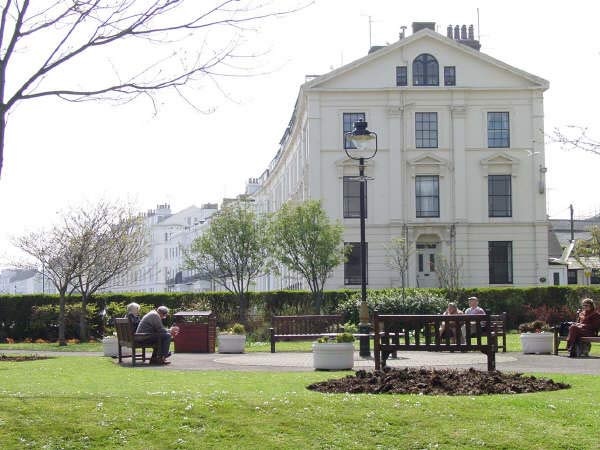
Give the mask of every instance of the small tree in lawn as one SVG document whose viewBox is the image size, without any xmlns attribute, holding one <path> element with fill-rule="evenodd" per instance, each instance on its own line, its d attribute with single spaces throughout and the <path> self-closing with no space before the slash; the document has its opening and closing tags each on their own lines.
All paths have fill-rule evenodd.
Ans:
<svg viewBox="0 0 600 450">
<path fill-rule="evenodd" d="M 83 206 L 70 212 L 70 225 L 68 229 L 73 241 L 80 247 L 79 253 L 82 259 L 78 265 L 73 283 L 82 296 L 82 313 L 80 317 L 80 339 L 85 341 L 88 337 L 87 316 L 87 305 L 90 297 L 118 274 L 125 272 L 143 260 L 147 254 L 146 235 L 143 219 L 129 208 L 101 200 L 96 206 Z"/>
<path fill-rule="evenodd" d="M 247 293 L 251 282 L 264 272 L 268 258 L 268 228 L 266 219 L 257 215 L 248 202 L 240 201 L 225 207 L 211 218 L 211 222 L 206 232 L 195 240 L 185 256 L 186 266 L 208 276 L 212 280 L 229 291 L 236 294 L 239 300 L 240 321 L 246 325 L 248 305 Z"/>
<path fill-rule="evenodd" d="M 344 228 L 338 224 L 332 224 L 318 201 L 311 200 L 295 205 L 287 202 L 273 217 L 271 224 L 271 233 L 273 258 L 291 271 L 299 273 L 306 281 L 313 296 L 315 313 L 320 313 L 323 295 L 324 284 L 334 268 L 344 261 L 345 255 L 342 236 Z"/>
<path fill-rule="evenodd" d="M 48 231 L 32 232 L 13 239 L 13 244 L 34 259 L 36 263 L 20 263 L 15 265 L 24 268 L 33 268 L 50 280 L 57 290 L 59 295 L 59 345 L 66 346 L 65 327 L 65 306 L 67 293 L 72 289 L 72 283 L 76 275 L 77 268 L 80 264 L 82 259 L 80 252 L 80 247 L 68 232 L 68 225 L 66 221 L 62 226 L 56 226 Z"/>
<path fill-rule="evenodd" d="M 590 229 L 590 238 L 583 240 L 578 240 L 575 245 L 573 252 L 573 256 L 587 271 L 591 272 L 592 269 L 598 269 L 597 264 L 593 264 L 594 259 L 600 258 L 600 227 L 596 226 L 592 226 Z"/>
<path fill-rule="evenodd" d="M 409 265 L 409 258 L 414 252 L 406 238 L 397 237 L 392 239 L 389 244 L 385 246 L 388 258 L 388 265 L 399 273 L 401 278 L 402 298 L 405 299 L 405 288 Z"/>
</svg>

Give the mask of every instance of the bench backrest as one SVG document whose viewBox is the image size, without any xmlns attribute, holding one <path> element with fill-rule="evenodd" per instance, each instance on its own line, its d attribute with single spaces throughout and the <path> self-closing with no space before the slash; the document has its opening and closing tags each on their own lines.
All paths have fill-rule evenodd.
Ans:
<svg viewBox="0 0 600 450">
<path fill-rule="evenodd" d="M 330 333 L 336 333 L 342 331 L 341 323 L 342 319 L 342 315 L 305 315 L 301 316 L 272 316 L 271 324 L 275 335 L 298 335 L 307 334 Z"/>
<path fill-rule="evenodd" d="M 489 315 L 490 320 L 490 324 L 492 331 L 496 333 L 496 335 L 500 335 L 505 333 L 506 321 L 506 312 L 499 314 L 493 314 Z"/>
<path fill-rule="evenodd" d="M 487 350 L 495 347 L 495 340 L 492 328 L 485 325 L 490 322 L 490 315 L 380 315 L 376 312 L 374 316 L 375 347 L 384 350 L 409 350 L 440 351 L 452 349 L 461 350 Z M 446 328 L 450 327 L 457 331 L 458 338 L 453 342 L 449 334 L 442 336 L 439 328 L 445 323 Z"/>
<path fill-rule="evenodd" d="M 133 347 L 134 337 L 133 339 L 134 331 L 132 328 L 130 320 L 127 318 L 115 318 L 115 325 L 117 334 L 117 338 L 120 345 L 129 347 Z"/>
</svg>

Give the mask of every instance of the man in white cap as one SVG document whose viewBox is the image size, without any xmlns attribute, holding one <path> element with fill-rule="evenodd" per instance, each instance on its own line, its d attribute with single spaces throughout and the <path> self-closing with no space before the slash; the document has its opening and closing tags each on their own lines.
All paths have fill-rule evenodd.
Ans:
<svg viewBox="0 0 600 450">
<path fill-rule="evenodd" d="M 169 310 L 166 306 L 160 306 L 143 316 L 137 328 L 136 333 L 149 335 L 143 338 L 144 343 L 155 343 L 154 350 L 149 364 L 156 365 L 164 365 L 171 363 L 165 359 L 170 356 L 169 347 L 170 349 L 171 336 L 175 336 L 179 330 L 176 326 L 169 329 L 164 328 L 162 321 L 168 316 Z"/>
</svg>

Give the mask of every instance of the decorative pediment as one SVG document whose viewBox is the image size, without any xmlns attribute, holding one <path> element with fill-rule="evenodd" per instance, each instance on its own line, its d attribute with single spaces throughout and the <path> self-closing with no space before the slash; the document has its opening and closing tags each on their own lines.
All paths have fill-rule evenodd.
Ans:
<svg viewBox="0 0 600 450">
<path fill-rule="evenodd" d="M 342 157 L 335 161 L 336 170 L 338 178 L 342 178 L 344 176 L 354 176 L 358 175 L 359 167 L 358 161 L 351 159 L 347 157 Z M 373 176 L 373 168 L 374 160 L 365 160 L 365 176 Z"/>
<path fill-rule="evenodd" d="M 445 176 L 449 167 L 449 162 L 442 158 L 432 154 L 428 154 L 417 157 L 411 160 L 407 161 L 408 166 L 412 176 L 419 175 L 436 175 Z"/>
<path fill-rule="evenodd" d="M 509 174 L 515 176 L 520 161 L 505 153 L 497 153 L 482 159 L 480 161 L 486 175 L 493 174 Z"/>
</svg>

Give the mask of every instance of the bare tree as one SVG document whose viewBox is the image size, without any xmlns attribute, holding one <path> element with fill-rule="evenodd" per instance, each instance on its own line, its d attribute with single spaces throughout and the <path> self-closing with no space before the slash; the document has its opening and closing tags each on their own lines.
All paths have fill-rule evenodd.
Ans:
<svg viewBox="0 0 600 450">
<path fill-rule="evenodd" d="M 17 238 L 13 239 L 13 244 L 36 261 L 32 264 L 22 263 L 17 266 L 32 268 L 41 273 L 40 265 L 44 268 L 44 275 L 52 282 L 59 294 L 59 345 L 66 345 L 65 332 L 65 306 L 67 293 L 71 287 L 81 260 L 81 256 L 77 245 L 65 231 L 65 227 L 55 226 L 49 231 L 32 232 Z"/>
<path fill-rule="evenodd" d="M 142 261 L 147 254 L 146 233 L 142 217 L 134 213 L 133 209 L 104 201 L 92 207 L 81 207 L 69 212 L 68 233 L 79 248 L 78 253 L 82 256 L 77 267 L 73 284 L 81 294 L 82 302 L 82 313 L 80 317 L 80 340 L 87 340 L 88 336 L 87 317 L 87 304 L 92 295 L 108 283 L 117 275 L 125 272 Z"/>
<path fill-rule="evenodd" d="M 567 150 L 582 150 L 600 156 L 600 141 L 590 137 L 587 135 L 588 127 L 575 126 L 573 125 L 566 127 L 567 131 L 563 131 L 559 128 L 555 128 L 551 138 L 552 141 L 560 143 L 563 148 Z"/>
<path fill-rule="evenodd" d="M 401 277 L 402 297 L 404 300 L 405 294 L 406 280 L 408 272 L 410 255 L 414 253 L 407 239 L 400 237 L 392 238 L 389 244 L 385 245 L 385 249 L 388 257 L 388 265 L 394 270 L 398 271 Z"/>
<path fill-rule="evenodd" d="M 8 114 L 18 103 L 51 96 L 74 102 L 95 99 L 110 99 L 119 102 L 129 101 L 140 95 L 145 95 L 154 100 L 154 93 L 163 90 L 173 90 L 187 102 L 194 104 L 185 86 L 196 87 L 203 80 L 248 74 L 246 61 L 257 55 L 243 52 L 245 36 L 250 27 L 268 18 L 291 13 L 293 9 L 282 11 L 252 0 L 46 0 L 4 0 L 0 10 L 0 175 L 2 166 Z M 81 75 L 84 67 L 93 68 L 95 76 Z"/>
<path fill-rule="evenodd" d="M 452 249 L 449 259 L 442 255 L 437 258 L 435 270 L 437 274 L 440 286 L 445 289 L 450 300 L 457 301 L 460 294 L 461 286 L 461 276 L 463 263 L 462 260 L 458 261 L 454 252 Z"/>
</svg>

